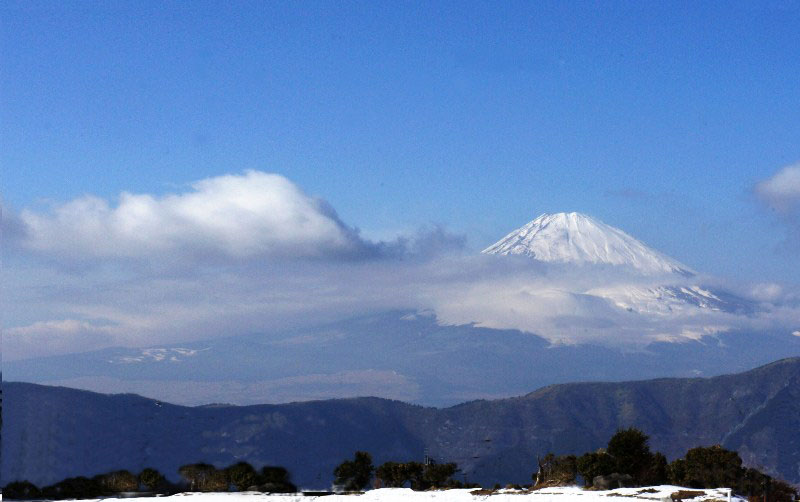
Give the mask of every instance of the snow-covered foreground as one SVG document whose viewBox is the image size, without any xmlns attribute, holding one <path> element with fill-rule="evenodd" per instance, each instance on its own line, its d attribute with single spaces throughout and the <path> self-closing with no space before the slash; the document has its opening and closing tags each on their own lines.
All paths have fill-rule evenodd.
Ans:
<svg viewBox="0 0 800 502">
<path fill-rule="evenodd" d="M 162 502 L 166 499 L 175 499 L 174 502 L 183 502 L 179 499 L 190 498 L 186 502 L 257 502 L 263 500 L 274 502 L 307 502 L 320 499 L 324 502 L 412 502 L 443 501 L 464 502 L 482 500 L 497 502 L 511 501 L 516 502 L 633 502 L 640 500 L 650 502 L 673 502 L 670 495 L 681 490 L 693 492 L 684 496 L 683 500 L 689 502 L 728 502 L 728 489 L 695 490 L 673 486 L 657 486 L 644 488 L 625 488 L 606 491 L 590 491 L 575 487 L 565 487 L 547 488 L 531 492 L 524 492 L 512 490 L 502 490 L 488 494 L 473 494 L 474 489 L 459 489 L 435 491 L 417 492 L 404 488 L 387 488 L 369 491 L 359 495 L 304 496 L 300 494 L 268 495 L 254 492 L 234 493 L 185 493 L 157 499 Z M 733 496 L 730 502 L 747 502 L 742 499 Z M 155 499 L 148 497 L 134 500 L 143 502 Z"/>
</svg>

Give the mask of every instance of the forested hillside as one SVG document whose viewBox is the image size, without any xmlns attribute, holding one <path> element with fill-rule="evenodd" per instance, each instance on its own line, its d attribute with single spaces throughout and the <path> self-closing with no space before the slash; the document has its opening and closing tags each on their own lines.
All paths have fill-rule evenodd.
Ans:
<svg viewBox="0 0 800 502">
<path fill-rule="evenodd" d="M 90 475 L 121 468 L 136 471 L 148 466 L 172 474 L 183 464 L 204 461 L 223 466 L 242 459 L 257 465 L 286 465 L 299 487 L 329 487 L 332 469 L 355 450 L 371 451 L 376 462 L 419 460 L 427 453 L 438 460 L 458 462 L 464 476 L 483 483 L 529 482 L 538 457 L 552 451 L 559 454 L 580 453 L 602 447 L 618 427 L 636 426 L 650 435 L 652 448 L 674 459 L 693 446 L 719 444 L 739 452 L 745 463 L 795 483 L 800 482 L 800 358 L 792 357 L 745 373 L 705 379 L 667 379 L 618 383 L 581 383 L 550 386 L 518 398 L 489 401 L 475 401 L 444 409 L 427 408 L 376 398 L 317 401 L 281 405 L 180 407 L 132 395 L 105 395 L 63 388 L 11 382 L 4 384 L 2 483 L 21 478 L 43 485 L 71 476 Z"/>
</svg>

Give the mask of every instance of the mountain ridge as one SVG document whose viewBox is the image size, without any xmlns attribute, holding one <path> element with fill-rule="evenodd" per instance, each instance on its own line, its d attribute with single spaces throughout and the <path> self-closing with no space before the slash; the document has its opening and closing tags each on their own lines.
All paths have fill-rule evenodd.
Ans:
<svg viewBox="0 0 800 502">
<path fill-rule="evenodd" d="M 105 395 L 71 389 L 13 382 L 5 384 L 5 423 L 2 448 L 2 480 L 27 479 L 41 484 L 76 475 L 90 475 L 114 469 L 138 470 L 150 465 L 173 477 L 181 464 L 204 460 L 222 467 L 243 459 L 257 465 L 278 464 L 288 467 L 300 486 L 322 488 L 329 483 L 333 467 L 358 449 L 371 451 L 376 461 L 420 459 L 426 451 L 437 460 L 456 461 L 470 478 L 486 483 L 527 481 L 538 457 L 550 451 L 564 454 L 591 451 L 602 446 L 618 427 L 637 426 L 651 436 L 651 446 L 671 459 L 684 454 L 689 447 L 717 444 L 739 451 L 746 463 L 798 484 L 800 478 L 800 357 L 791 357 L 743 373 L 706 378 L 663 378 L 625 382 L 583 382 L 547 386 L 517 397 L 494 400 L 476 400 L 445 408 L 432 408 L 373 397 L 350 398 L 272 405 L 184 407 L 128 394 Z"/>
</svg>

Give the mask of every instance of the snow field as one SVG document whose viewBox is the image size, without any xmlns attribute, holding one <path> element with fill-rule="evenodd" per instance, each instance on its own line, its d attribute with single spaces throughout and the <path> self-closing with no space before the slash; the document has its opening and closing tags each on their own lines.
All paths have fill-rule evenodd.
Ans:
<svg viewBox="0 0 800 502">
<path fill-rule="evenodd" d="M 362 494 L 313 496 L 305 496 L 301 494 L 266 494 L 254 492 L 230 493 L 183 493 L 168 497 L 146 497 L 134 499 L 138 502 L 168 502 L 168 498 L 175 502 L 181 502 L 181 499 L 188 498 L 193 502 L 256 502 L 260 501 L 277 502 L 309 502 L 313 501 L 328 502 L 427 502 L 431 501 L 464 502 L 483 501 L 500 502 L 672 502 L 670 494 L 683 490 L 703 493 L 683 500 L 693 502 L 728 502 L 729 493 L 728 489 L 717 489 L 697 490 L 674 486 L 665 485 L 653 487 L 625 488 L 605 491 L 593 491 L 575 487 L 562 487 L 546 488 L 530 492 L 511 490 L 500 490 L 491 494 L 472 494 L 476 489 L 459 489 L 416 492 L 406 488 L 386 488 L 368 491 Z M 730 502 L 747 502 L 742 498 L 732 497 Z"/>
</svg>

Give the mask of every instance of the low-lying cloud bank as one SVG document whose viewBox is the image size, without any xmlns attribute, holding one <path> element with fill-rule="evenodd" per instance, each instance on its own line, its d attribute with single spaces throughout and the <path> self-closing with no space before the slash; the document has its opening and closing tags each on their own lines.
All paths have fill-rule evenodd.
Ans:
<svg viewBox="0 0 800 502">
<path fill-rule="evenodd" d="M 782 329 L 789 333 L 800 328 L 800 296 L 783 286 L 766 284 L 729 287 L 707 278 L 641 277 L 614 267 L 548 265 L 520 257 L 465 255 L 466 239 L 435 226 L 389 242 L 371 242 L 342 221 L 325 201 L 308 195 L 282 176 L 250 170 L 244 174 L 215 177 L 193 183 L 186 192 L 157 197 L 145 194 L 122 194 L 117 204 L 87 196 L 38 212 L 29 209 L 4 217 L 3 232 L 9 250 L 4 358 L 11 359 L 83 351 L 116 345 L 145 346 L 248 333 L 275 333 L 291 327 L 306 326 L 388 309 L 431 309 L 441 322 L 517 329 L 535 333 L 557 343 L 599 342 L 640 347 L 652 341 L 696 338 L 728 329 Z M 649 307 L 654 298 L 711 282 L 737 293 L 749 307 L 732 313 L 675 302 Z"/>
</svg>

